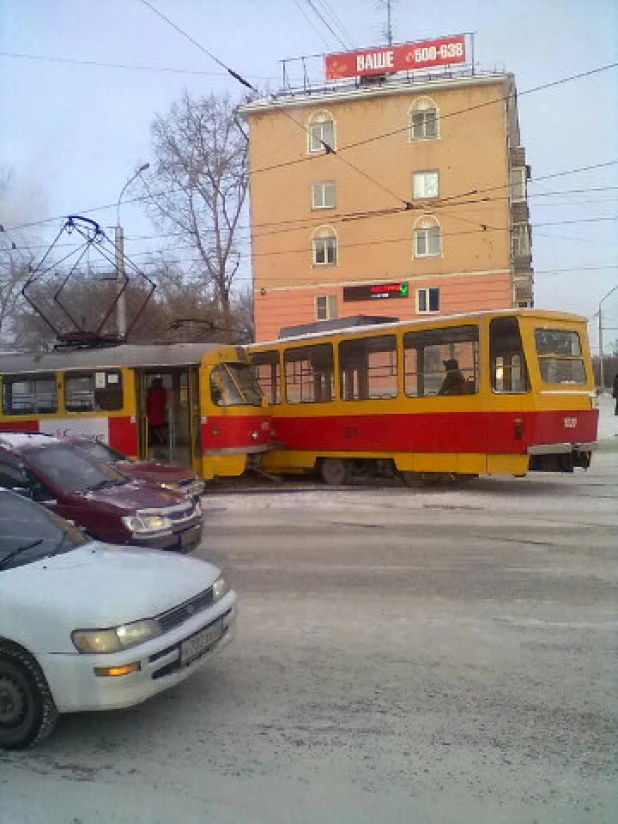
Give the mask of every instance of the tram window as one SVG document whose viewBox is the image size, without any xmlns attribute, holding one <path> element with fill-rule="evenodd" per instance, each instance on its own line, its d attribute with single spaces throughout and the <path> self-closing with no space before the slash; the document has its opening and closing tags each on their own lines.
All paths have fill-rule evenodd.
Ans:
<svg viewBox="0 0 618 824">
<path fill-rule="evenodd" d="M 47 414 L 56 413 L 58 408 L 57 388 L 55 376 L 50 375 L 27 378 L 25 380 L 23 376 L 4 376 L 2 385 L 3 405 L 3 414 L 8 415 Z"/>
<path fill-rule="evenodd" d="M 492 377 L 492 389 L 498 393 L 523 393 L 529 391 L 529 384 L 527 368 L 519 326 L 517 319 L 513 317 L 505 317 L 492 320 L 490 327 L 490 350 Z"/>
<path fill-rule="evenodd" d="M 457 371 L 463 376 L 456 391 L 452 390 L 444 394 L 476 394 L 479 390 L 479 331 L 477 326 L 468 325 L 409 333 L 404 336 L 404 353 L 405 389 L 406 395 L 413 397 L 424 397 L 438 395 L 443 385 L 446 373 L 445 366 L 448 361 L 457 361 Z"/>
<path fill-rule="evenodd" d="M 97 371 L 73 373 L 65 373 L 65 404 L 67 412 L 112 411 L 122 410 L 123 405 L 122 373 L 117 370 L 97 370 Z"/>
<path fill-rule="evenodd" d="M 582 385 L 586 383 L 586 372 L 582 354 L 581 342 L 578 333 L 570 330 L 556 329 L 535 329 L 535 336 L 536 348 L 542 380 L 547 383 L 560 384 L 573 384 Z"/>
<path fill-rule="evenodd" d="M 210 377 L 210 390 L 212 402 L 218 406 L 239 406 L 246 405 L 261 406 L 262 394 L 253 368 L 250 364 L 226 363 L 213 368 Z"/>
<path fill-rule="evenodd" d="M 395 336 L 370 337 L 344 341 L 339 346 L 340 392 L 342 400 L 388 399 L 396 397 L 398 392 L 397 381 L 397 346 Z"/>
<path fill-rule="evenodd" d="M 210 381 L 211 397 L 214 403 L 218 406 L 226 406 L 243 405 L 243 399 L 241 394 L 225 365 L 218 365 L 211 371 Z"/>
<path fill-rule="evenodd" d="M 258 381 L 261 389 L 270 404 L 279 404 L 281 401 L 281 370 L 279 354 L 275 349 L 271 351 L 259 352 L 251 354 L 251 360 L 256 372 Z"/>
<path fill-rule="evenodd" d="M 331 344 L 318 344 L 314 345 L 288 349 L 284 355 L 286 390 L 286 397 L 289 404 L 330 402 L 334 396 L 334 382 L 333 349 Z"/>
</svg>

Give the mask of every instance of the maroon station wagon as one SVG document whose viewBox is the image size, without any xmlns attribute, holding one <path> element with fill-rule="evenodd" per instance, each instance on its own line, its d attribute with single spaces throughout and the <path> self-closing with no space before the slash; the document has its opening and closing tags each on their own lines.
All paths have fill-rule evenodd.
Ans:
<svg viewBox="0 0 618 824">
<path fill-rule="evenodd" d="M 66 436 L 63 440 L 86 455 L 99 461 L 113 466 L 127 476 L 159 486 L 164 489 L 179 493 L 198 500 L 204 491 L 204 483 L 188 468 L 153 460 L 134 460 L 108 445 L 100 441 L 84 437 Z"/>
<path fill-rule="evenodd" d="M 0 433 L 0 485 L 18 491 L 85 529 L 93 537 L 109 543 L 139 545 L 168 550 L 190 551 L 199 543 L 202 533 L 202 516 L 200 504 L 190 498 L 126 476 L 113 467 L 95 460 L 76 450 L 61 439 L 40 434 L 14 433 Z"/>
</svg>

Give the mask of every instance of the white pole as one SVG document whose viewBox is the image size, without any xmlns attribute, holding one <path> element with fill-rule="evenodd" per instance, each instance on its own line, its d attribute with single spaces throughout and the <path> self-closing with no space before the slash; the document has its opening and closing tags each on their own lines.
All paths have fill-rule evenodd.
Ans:
<svg viewBox="0 0 618 824">
<path fill-rule="evenodd" d="M 125 291 L 126 279 L 124 261 L 124 230 L 120 225 L 116 225 L 115 230 L 115 253 L 116 275 L 117 286 L 119 295 L 116 309 L 117 331 L 118 337 L 122 338 L 126 337 L 126 289 Z"/>
<path fill-rule="evenodd" d="M 116 279 L 119 291 L 123 289 L 126 283 L 125 261 L 124 250 L 124 231 L 120 224 L 120 207 L 123 196 L 126 190 L 140 174 L 148 169 L 150 164 L 146 163 L 139 167 L 137 171 L 130 177 L 124 185 L 120 193 L 117 203 L 117 217 L 115 231 L 115 251 Z M 126 291 L 122 291 L 118 298 L 117 309 L 117 335 L 123 339 L 126 335 L 127 324 L 126 323 Z"/>
<path fill-rule="evenodd" d="M 600 303 L 598 313 L 598 332 L 599 354 L 599 376 L 600 392 L 603 393 L 605 386 L 604 354 L 603 347 L 603 339 L 602 316 L 602 303 Z"/>
</svg>

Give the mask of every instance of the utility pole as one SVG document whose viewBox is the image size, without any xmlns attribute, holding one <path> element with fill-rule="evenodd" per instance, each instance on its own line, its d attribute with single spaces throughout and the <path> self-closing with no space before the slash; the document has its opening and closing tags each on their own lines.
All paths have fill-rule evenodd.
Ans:
<svg viewBox="0 0 618 824">
<path fill-rule="evenodd" d="M 611 296 L 614 292 L 618 290 L 618 285 L 616 285 L 599 301 L 598 312 L 598 332 L 599 354 L 599 377 L 600 391 L 603 392 L 605 385 L 604 349 L 602 317 L 602 307 L 605 300 Z"/>
<path fill-rule="evenodd" d="M 140 174 L 148 169 L 150 164 L 146 163 L 139 167 L 137 171 L 130 177 L 124 185 L 120 193 L 117 204 L 117 209 L 115 233 L 115 258 L 116 278 L 118 289 L 118 296 L 116 320 L 117 330 L 117 334 L 119 338 L 124 339 L 127 331 L 126 314 L 126 277 L 124 247 L 124 231 L 120 223 L 120 207 L 123 196 L 126 190 Z"/>
<path fill-rule="evenodd" d="M 116 321 L 118 338 L 124 338 L 126 335 L 126 293 L 125 289 L 126 283 L 126 275 L 124 261 L 124 229 L 117 223 L 115 230 L 115 258 L 116 278 L 119 297 L 116 309 L 117 313 Z"/>
<path fill-rule="evenodd" d="M 598 334 L 599 356 L 599 380 L 601 393 L 603 392 L 605 385 L 604 355 L 603 344 L 602 310 L 601 304 L 599 304 L 598 319 Z"/>
</svg>

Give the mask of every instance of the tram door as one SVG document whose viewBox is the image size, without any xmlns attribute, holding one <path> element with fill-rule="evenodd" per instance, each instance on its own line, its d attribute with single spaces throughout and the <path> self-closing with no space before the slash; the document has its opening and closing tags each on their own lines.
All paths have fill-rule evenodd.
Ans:
<svg viewBox="0 0 618 824">
<path fill-rule="evenodd" d="M 139 455 L 142 460 L 153 459 L 190 467 L 200 471 L 201 445 L 199 437 L 200 430 L 198 368 L 185 366 L 156 370 L 141 370 L 136 382 L 139 423 Z"/>
</svg>

